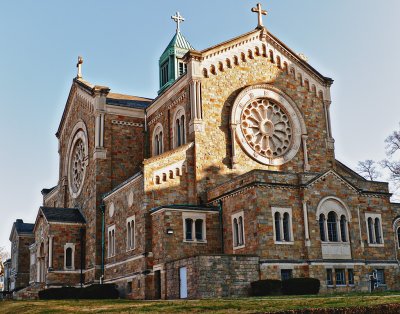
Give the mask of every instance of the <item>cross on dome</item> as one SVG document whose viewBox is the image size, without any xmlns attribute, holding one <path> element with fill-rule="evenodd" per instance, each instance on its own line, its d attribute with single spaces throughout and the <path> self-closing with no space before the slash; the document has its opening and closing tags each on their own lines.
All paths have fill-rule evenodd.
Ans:
<svg viewBox="0 0 400 314">
<path fill-rule="evenodd" d="M 180 28 L 180 23 L 185 21 L 185 19 L 181 16 L 179 12 L 175 12 L 177 13 L 173 16 L 171 16 L 171 20 L 172 18 L 177 24 L 177 26 L 176 31 L 179 32 Z"/>
<path fill-rule="evenodd" d="M 267 15 L 268 12 L 266 10 L 262 10 L 262 7 L 260 3 L 259 4 L 258 2 L 257 7 L 251 9 L 252 12 L 258 13 L 258 24 L 257 28 L 263 28 L 262 14 L 263 15 Z"/>
</svg>

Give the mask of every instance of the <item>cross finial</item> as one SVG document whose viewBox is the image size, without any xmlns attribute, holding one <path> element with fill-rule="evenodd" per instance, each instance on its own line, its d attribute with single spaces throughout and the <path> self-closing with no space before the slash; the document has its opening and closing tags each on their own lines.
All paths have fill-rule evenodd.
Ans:
<svg viewBox="0 0 400 314">
<path fill-rule="evenodd" d="M 260 3 L 259 4 L 258 2 L 257 7 L 251 9 L 252 12 L 254 12 L 258 13 L 258 24 L 257 28 L 263 28 L 262 14 L 263 15 L 267 15 L 268 12 L 266 10 L 262 10 L 262 7 Z"/>
<path fill-rule="evenodd" d="M 80 56 L 78 56 L 78 61 L 76 66 L 78 69 L 77 73 L 77 77 L 78 79 L 82 78 L 82 70 L 83 58 Z"/>
<path fill-rule="evenodd" d="M 177 24 L 176 32 L 177 30 L 177 33 L 180 29 L 180 23 L 185 21 L 185 19 L 181 16 L 179 12 L 175 12 L 177 13 L 173 16 L 171 16 L 171 20 L 172 18 Z"/>
</svg>

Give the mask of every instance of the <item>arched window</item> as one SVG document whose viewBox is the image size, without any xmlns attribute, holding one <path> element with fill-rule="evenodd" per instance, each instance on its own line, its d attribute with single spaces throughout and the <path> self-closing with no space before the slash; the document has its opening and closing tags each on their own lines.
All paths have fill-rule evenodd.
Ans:
<svg viewBox="0 0 400 314">
<path fill-rule="evenodd" d="M 283 227 L 284 239 L 285 241 L 289 241 L 291 240 L 290 233 L 290 223 L 289 218 L 290 218 L 288 213 L 284 213 L 283 218 Z"/>
<path fill-rule="evenodd" d="M 287 73 L 288 73 L 288 65 L 286 61 L 284 61 L 283 64 L 283 71 Z"/>
<path fill-rule="evenodd" d="M 340 226 L 341 238 L 342 242 L 347 242 L 347 223 L 346 218 L 343 214 L 340 219 Z"/>
<path fill-rule="evenodd" d="M 64 246 L 64 270 L 74 270 L 74 260 L 75 248 L 75 244 L 73 243 L 66 243 Z"/>
<path fill-rule="evenodd" d="M 203 71 L 203 76 L 206 78 L 208 78 L 208 72 L 206 68 L 204 68 Z"/>
<path fill-rule="evenodd" d="M 397 234 L 398 248 L 400 248 L 400 227 L 398 227 L 397 230 Z"/>
<path fill-rule="evenodd" d="M 275 221 L 275 235 L 276 241 L 280 241 L 282 240 L 281 238 L 280 221 L 280 216 L 281 216 L 279 212 L 276 212 L 275 215 L 274 219 Z"/>
<path fill-rule="evenodd" d="M 321 241 L 326 241 L 325 230 L 325 216 L 322 214 L 321 213 L 319 217 L 319 221 L 320 235 Z"/>
<path fill-rule="evenodd" d="M 127 250 L 131 250 L 135 248 L 135 217 L 133 216 L 128 218 L 127 219 Z"/>
<path fill-rule="evenodd" d="M 382 243 L 381 228 L 380 224 L 380 220 L 379 218 L 375 218 L 374 226 L 375 228 L 375 239 L 377 244 L 381 244 Z"/>
<path fill-rule="evenodd" d="M 211 65 L 210 69 L 210 73 L 214 75 L 216 75 L 216 70 L 214 65 Z"/>
<path fill-rule="evenodd" d="M 371 243 L 375 243 L 374 235 L 374 231 L 373 220 L 370 216 L 367 221 L 368 226 L 368 230 L 369 242 Z"/>
<path fill-rule="evenodd" d="M 201 219 L 196 219 L 195 224 L 195 234 L 196 240 L 200 241 L 203 240 L 203 220 Z"/>
<path fill-rule="evenodd" d="M 160 123 L 155 127 L 153 135 L 153 156 L 155 156 L 159 155 L 163 153 L 163 129 L 161 124 Z"/>
<path fill-rule="evenodd" d="M 331 211 L 332 212 L 329 212 L 327 221 L 328 233 L 328 237 L 329 241 L 334 242 L 338 242 L 337 225 L 337 216 L 335 212 Z"/>
<path fill-rule="evenodd" d="M 244 232 L 244 220 L 243 216 L 244 214 L 242 211 L 231 216 L 232 226 L 233 246 L 234 249 L 243 247 L 245 243 Z"/>
<path fill-rule="evenodd" d="M 274 55 L 272 50 L 269 50 L 269 56 L 271 63 L 275 63 L 274 59 Z"/>
<path fill-rule="evenodd" d="M 260 52 L 259 47 L 256 46 L 255 49 L 255 54 L 256 56 L 260 56 Z"/>
<path fill-rule="evenodd" d="M 221 72 L 225 71 L 224 70 L 223 64 L 224 63 L 220 62 L 218 64 L 218 70 Z"/>
<path fill-rule="evenodd" d="M 66 249 L 66 260 L 65 267 L 68 269 L 72 269 L 72 248 L 70 247 Z"/>
<path fill-rule="evenodd" d="M 249 49 L 248 52 L 248 57 L 249 59 L 253 59 L 253 54 L 252 50 Z"/>
<path fill-rule="evenodd" d="M 239 234 L 239 245 L 243 245 L 244 243 L 243 235 L 244 233 L 243 223 L 243 219 L 241 215 L 239 218 L 238 226 Z"/>
<path fill-rule="evenodd" d="M 227 68 L 231 68 L 232 67 L 231 62 L 229 58 L 226 59 L 226 64 Z"/>
<path fill-rule="evenodd" d="M 280 56 L 277 56 L 277 67 L 280 68 L 281 68 L 281 60 Z"/>
<path fill-rule="evenodd" d="M 186 142 L 186 138 L 185 117 L 185 112 L 183 108 L 181 106 L 176 112 L 174 118 L 175 123 L 174 132 L 173 137 L 174 135 L 174 146 L 175 148 L 185 144 Z"/>
<path fill-rule="evenodd" d="M 237 218 L 234 218 L 233 223 L 233 231 L 234 231 L 233 233 L 234 237 L 233 242 L 234 240 L 234 246 L 238 246 L 239 244 L 239 226 Z"/>
<path fill-rule="evenodd" d="M 246 62 L 246 57 L 244 53 L 242 51 L 241 56 L 241 60 L 242 62 Z"/>
<path fill-rule="evenodd" d="M 132 223 L 128 222 L 127 229 L 127 243 L 128 241 L 127 245 L 128 249 L 130 249 L 132 245 L 131 241 L 132 237 L 132 233 L 131 224 Z"/>
<path fill-rule="evenodd" d="M 235 65 L 239 65 L 239 61 L 237 56 L 235 54 L 234 59 L 234 63 Z"/>
</svg>

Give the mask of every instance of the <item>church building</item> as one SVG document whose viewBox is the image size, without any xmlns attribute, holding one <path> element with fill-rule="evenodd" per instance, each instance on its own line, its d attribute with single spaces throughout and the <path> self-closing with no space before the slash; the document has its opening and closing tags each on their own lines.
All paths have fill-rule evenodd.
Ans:
<svg viewBox="0 0 400 314">
<path fill-rule="evenodd" d="M 159 60 L 159 90 L 156 99 L 113 93 L 109 87 L 92 84 L 82 77 L 82 57 L 78 61 L 78 76 L 74 78 L 56 136 L 59 144 L 59 179 L 55 187 L 42 190 L 43 206 L 39 208 L 33 230 L 34 243 L 30 245 L 30 285 L 42 288 L 88 285 L 95 283 L 116 283 L 123 297 L 134 299 L 161 299 L 248 296 L 251 282 L 263 279 L 285 279 L 293 277 L 312 277 L 321 280 L 321 293 L 360 291 L 369 291 L 371 275 L 377 279 L 376 286 L 385 289 L 399 289 L 399 262 L 400 204 L 391 203 L 388 183 L 366 180 L 336 159 L 330 112 L 332 79 L 323 75 L 310 65 L 304 55 L 296 53 L 266 29 L 262 19 L 266 13 L 259 4 L 251 10 L 258 15 L 257 27 L 244 34 L 203 50 L 196 50 L 182 34 L 180 25 L 184 20 L 179 13 L 172 17 L 177 24 L 176 32 Z"/>
</svg>

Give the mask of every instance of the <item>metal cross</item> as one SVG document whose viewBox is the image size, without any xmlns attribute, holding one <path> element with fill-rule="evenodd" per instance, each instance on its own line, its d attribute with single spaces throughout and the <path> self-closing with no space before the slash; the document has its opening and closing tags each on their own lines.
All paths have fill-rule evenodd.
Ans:
<svg viewBox="0 0 400 314">
<path fill-rule="evenodd" d="M 82 78 L 82 70 L 83 58 L 80 56 L 78 56 L 78 61 L 76 66 L 78 69 L 77 74 L 77 78 Z"/>
<path fill-rule="evenodd" d="M 175 16 L 171 16 L 171 20 L 172 18 L 177 24 L 177 33 L 180 29 L 180 23 L 185 21 L 185 19 L 181 16 L 179 12 L 178 13 L 177 11 Z"/>
<path fill-rule="evenodd" d="M 263 26 L 262 15 L 267 15 L 267 11 L 266 10 L 262 10 L 261 4 L 259 3 L 258 2 L 257 7 L 251 9 L 252 12 L 254 12 L 258 13 L 258 24 L 257 28 L 262 28 Z"/>
</svg>

